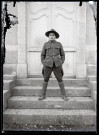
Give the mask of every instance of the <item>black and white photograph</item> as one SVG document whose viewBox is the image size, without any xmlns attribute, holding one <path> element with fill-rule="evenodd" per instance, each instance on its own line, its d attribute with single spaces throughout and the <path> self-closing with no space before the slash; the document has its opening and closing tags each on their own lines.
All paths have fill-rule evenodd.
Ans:
<svg viewBox="0 0 99 135">
<path fill-rule="evenodd" d="M 1 38 L 2 82 L 2 89 L 1 93 L 2 97 L 2 133 L 14 131 L 54 131 L 77 132 L 97 132 L 97 1 L 1 1 Z"/>
</svg>

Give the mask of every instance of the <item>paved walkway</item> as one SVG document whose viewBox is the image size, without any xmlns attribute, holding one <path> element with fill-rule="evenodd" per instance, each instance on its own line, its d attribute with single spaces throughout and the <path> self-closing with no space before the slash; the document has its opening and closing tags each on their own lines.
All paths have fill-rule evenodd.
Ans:
<svg viewBox="0 0 99 135">
<path fill-rule="evenodd" d="M 96 127 L 94 126 L 86 126 L 88 127 L 80 126 L 82 127 L 78 126 L 64 126 L 66 125 L 60 126 L 53 126 L 49 125 L 51 126 L 43 125 L 45 126 L 35 125 L 30 125 L 26 124 L 22 125 L 15 125 L 17 124 L 10 125 L 4 124 L 3 127 L 4 131 L 9 130 L 23 130 L 27 131 L 25 130 L 30 131 L 28 130 L 32 131 L 30 130 L 35 131 L 96 131 Z"/>
</svg>

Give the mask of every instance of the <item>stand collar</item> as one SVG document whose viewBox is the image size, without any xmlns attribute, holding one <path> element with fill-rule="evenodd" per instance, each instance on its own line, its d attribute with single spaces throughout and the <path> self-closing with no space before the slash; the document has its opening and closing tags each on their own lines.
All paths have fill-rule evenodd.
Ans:
<svg viewBox="0 0 99 135">
<path fill-rule="evenodd" d="M 57 42 L 55 41 L 57 40 L 51 40 L 53 41 L 49 40 L 48 42 L 53 43 Z"/>
</svg>

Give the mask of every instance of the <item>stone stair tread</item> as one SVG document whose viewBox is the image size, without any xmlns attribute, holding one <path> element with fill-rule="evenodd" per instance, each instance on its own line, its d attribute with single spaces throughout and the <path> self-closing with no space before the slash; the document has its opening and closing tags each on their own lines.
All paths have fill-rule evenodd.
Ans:
<svg viewBox="0 0 99 135">
<path fill-rule="evenodd" d="M 12 89 L 38 89 L 42 88 L 42 86 L 16 86 Z M 70 87 L 65 87 L 65 89 L 90 89 L 88 87 L 76 86 L 78 87 L 68 86 Z M 50 87 L 52 86 L 48 86 L 47 89 L 60 89 L 60 88 L 56 86 Z"/>
<path fill-rule="evenodd" d="M 92 83 L 96 83 L 96 81 L 91 81 Z"/>
<path fill-rule="evenodd" d="M 29 78 L 27 79 L 16 79 L 16 86 L 24 86 L 22 85 L 29 86 L 41 86 L 43 84 L 43 80 L 45 79 L 41 78 Z M 82 79 L 76 79 L 70 78 L 72 79 L 69 78 L 67 78 L 63 80 L 65 86 L 73 86 L 77 87 L 78 86 L 83 86 L 81 87 L 85 86 L 86 88 L 87 84 L 87 78 L 85 79 L 86 78 Z M 58 86 L 58 81 L 55 79 L 53 78 L 49 80 L 48 86 Z"/>
<path fill-rule="evenodd" d="M 12 96 L 39 96 L 42 88 L 42 86 L 16 86 L 12 88 Z M 65 90 L 67 93 L 68 98 L 69 96 L 72 97 L 72 96 L 75 97 L 79 97 L 77 96 L 82 97 L 87 97 L 91 96 L 90 88 L 86 87 L 77 86 L 75 87 L 71 86 L 67 87 L 66 85 Z M 46 93 L 47 97 L 52 97 L 53 94 L 53 97 L 59 97 L 61 96 L 61 92 L 59 86 L 49 86 L 47 87 L 47 91 Z"/>
<path fill-rule="evenodd" d="M 83 80 L 81 81 L 86 80 L 88 79 L 85 78 L 63 78 L 63 80 Z M 28 78 L 26 79 L 15 79 L 18 80 L 45 80 L 42 78 Z M 56 78 L 50 78 L 49 81 L 52 80 L 56 80 L 57 82 Z"/>
<path fill-rule="evenodd" d="M 88 77 L 98 77 L 95 75 L 88 75 Z"/>
<path fill-rule="evenodd" d="M 87 79 L 90 81 L 96 81 L 97 80 L 97 76 L 87 76 Z"/>
<path fill-rule="evenodd" d="M 4 94 L 10 90 L 3 90 L 3 94 Z"/>
<path fill-rule="evenodd" d="M 4 83 L 9 83 L 13 81 L 14 80 L 4 80 L 3 79 Z"/>
<path fill-rule="evenodd" d="M 26 101 L 30 101 L 28 100 L 33 101 L 35 101 L 42 102 L 38 100 L 38 97 L 30 96 L 12 96 L 12 98 L 11 96 L 9 100 L 10 100 L 14 101 L 12 100 L 23 101 L 21 100 Z M 94 100 L 90 97 L 68 97 L 68 101 L 66 101 L 64 102 L 74 101 L 92 101 Z M 60 97 L 48 97 L 42 101 L 46 101 L 44 102 L 49 101 L 55 101 L 53 102 L 58 101 L 63 101 L 63 102 L 65 101 Z"/>
<path fill-rule="evenodd" d="M 9 115 L 7 114 L 12 115 L 30 115 L 28 116 L 35 115 L 41 115 L 39 116 L 44 115 L 56 115 L 54 116 L 59 115 L 86 115 L 84 116 L 88 115 L 92 115 L 95 116 L 96 114 L 95 110 L 71 110 L 57 109 L 6 109 L 3 114 L 5 114 Z"/>
<path fill-rule="evenodd" d="M 5 74 L 2 76 L 13 76 L 13 77 L 17 75 L 9 74 Z"/>
<path fill-rule="evenodd" d="M 3 80 L 5 81 L 6 80 L 10 80 L 15 81 L 16 79 L 16 75 L 9 75 L 5 74 L 4 76 L 3 74 Z"/>
</svg>

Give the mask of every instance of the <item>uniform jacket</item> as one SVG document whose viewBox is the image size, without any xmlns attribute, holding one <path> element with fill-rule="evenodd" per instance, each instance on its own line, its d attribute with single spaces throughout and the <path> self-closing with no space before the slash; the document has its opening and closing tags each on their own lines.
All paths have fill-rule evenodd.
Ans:
<svg viewBox="0 0 99 135">
<path fill-rule="evenodd" d="M 60 42 L 58 42 L 55 40 L 54 39 L 53 44 L 50 40 L 44 44 L 41 54 L 41 60 L 42 64 L 49 67 L 53 67 L 53 62 L 54 62 L 56 67 L 58 67 L 62 65 L 64 63 L 65 59 L 65 53 L 62 46 Z"/>
</svg>

